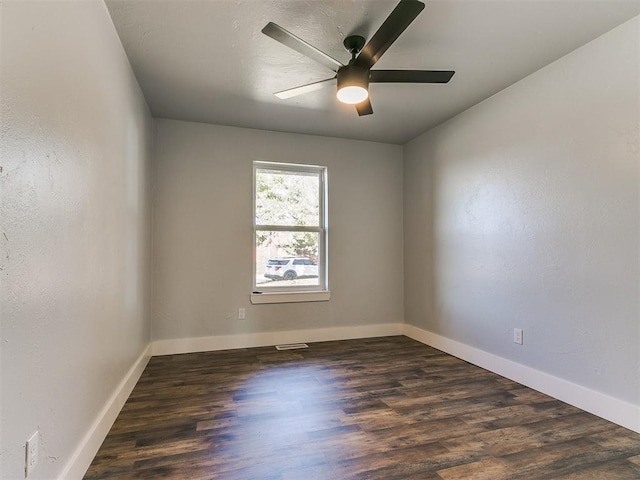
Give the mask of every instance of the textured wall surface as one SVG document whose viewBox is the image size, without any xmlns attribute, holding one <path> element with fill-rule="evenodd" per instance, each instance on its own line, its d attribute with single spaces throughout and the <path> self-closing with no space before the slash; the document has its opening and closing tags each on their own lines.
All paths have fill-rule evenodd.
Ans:
<svg viewBox="0 0 640 480">
<path fill-rule="evenodd" d="M 24 478 L 25 441 L 37 428 L 41 432 L 39 463 L 30 478 L 56 478 L 118 384 L 149 343 L 150 181 L 149 165 L 152 128 L 150 116 L 103 2 L 2 2 L 1 95 L 2 126 L 0 172 L 1 380 L 1 427 L 0 478 L 5 479 Z"/>
<path fill-rule="evenodd" d="M 640 406 L 640 267 L 639 263 L 640 217 L 640 80 L 638 18 L 635 18 L 404 146 L 405 319 L 408 323 L 520 363 Z M 524 328 L 524 346 L 513 344 L 512 328 Z"/>
<path fill-rule="evenodd" d="M 154 339 L 181 338 L 401 322 L 403 317 L 402 265 L 402 148 L 398 146 L 165 120 L 157 120 L 153 205 L 154 227 L 154 267 L 153 334 Z M 324 165 L 328 166 L 329 286 L 332 294 L 330 302 L 266 305 L 249 305 L 252 286 L 252 164 L 255 160 Z M 237 307 L 246 307 L 246 320 L 237 320 Z"/>
</svg>

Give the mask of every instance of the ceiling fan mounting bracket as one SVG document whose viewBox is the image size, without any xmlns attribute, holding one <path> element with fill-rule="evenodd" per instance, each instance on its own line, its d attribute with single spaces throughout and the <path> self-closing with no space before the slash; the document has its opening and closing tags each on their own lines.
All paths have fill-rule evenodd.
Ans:
<svg viewBox="0 0 640 480">
<path fill-rule="evenodd" d="M 346 50 L 353 55 L 357 55 L 361 51 L 365 44 L 365 38 L 359 35 L 351 35 L 344 38 L 343 44 Z"/>
</svg>

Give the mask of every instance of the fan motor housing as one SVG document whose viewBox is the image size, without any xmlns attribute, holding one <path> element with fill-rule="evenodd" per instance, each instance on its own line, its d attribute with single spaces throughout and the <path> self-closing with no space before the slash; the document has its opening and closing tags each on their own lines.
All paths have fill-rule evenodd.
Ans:
<svg viewBox="0 0 640 480">
<path fill-rule="evenodd" d="M 367 90 L 369 85 L 369 70 L 365 68 L 355 65 L 347 65 L 339 69 L 337 73 L 337 86 L 338 90 L 345 86 L 359 86 Z"/>
</svg>

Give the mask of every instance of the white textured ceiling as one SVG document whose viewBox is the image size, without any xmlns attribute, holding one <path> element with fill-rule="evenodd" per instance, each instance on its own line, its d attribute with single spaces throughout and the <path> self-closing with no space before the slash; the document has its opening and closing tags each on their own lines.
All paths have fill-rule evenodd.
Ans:
<svg viewBox="0 0 640 480">
<path fill-rule="evenodd" d="M 371 84 L 370 91 L 374 115 L 359 117 L 354 108 L 337 102 L 334 89 L 327 88 L 287 100 L 276 99 L 273 92 L 332 77 L 333 72 L 262 34 L 261 29 L 271 20 L 346 64 L 350 56 L 342 47 L 343 37 L 355 33 L 370 38 L 398 2 L 394 0 L 106 0 L 106 4 L 153 115 L 157 117 L 309 134 L 324 135 L 401 144 L 490 96 L 640 13 L 640 0 L 425 0 L 426 8 L 373 68 L 383 69 L 451 69 L 457 72 L 448 85 Z"/>
</svg>

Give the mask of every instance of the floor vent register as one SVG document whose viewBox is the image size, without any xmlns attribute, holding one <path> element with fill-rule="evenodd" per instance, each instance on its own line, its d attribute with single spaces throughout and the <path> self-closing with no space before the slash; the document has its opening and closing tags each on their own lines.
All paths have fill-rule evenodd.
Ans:
<svg viewBox="0 0 640 480">
<path fill-rule="evenodd" d="M 276 345 L 275 348 L 280 351 L 289 350 L 302 349 L 309 348 L 307 344 L 303 343 L 297 343 L 293 344 L 290 344 Z"/>
</svg>

